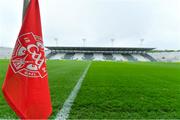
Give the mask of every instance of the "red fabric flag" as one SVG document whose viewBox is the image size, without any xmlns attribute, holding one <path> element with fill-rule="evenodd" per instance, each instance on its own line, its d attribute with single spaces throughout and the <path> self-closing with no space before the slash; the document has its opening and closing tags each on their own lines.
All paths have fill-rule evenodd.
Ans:
<svg viewBox="0 0 180 120">
<path fill-rule="evenodd" d="M 49 89 L 48 84 L 48 77 L 46 67 L 46 61 L 42 37 L 41 22 L 40 16 L 39 5 L 38 0 L 31 0 L 27 9 L 21 29 L 17 40 L 9 66 L 4 83 L 2 89 L 6 100 L 10 106 L 21 119 L 46 119 L 51 115 L 52 109 Z"/>
</svg>

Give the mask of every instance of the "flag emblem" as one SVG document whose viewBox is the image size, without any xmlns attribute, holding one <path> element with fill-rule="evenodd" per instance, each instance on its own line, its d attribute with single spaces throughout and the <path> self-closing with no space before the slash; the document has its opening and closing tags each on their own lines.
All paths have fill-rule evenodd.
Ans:
<svg viewBox="0 0 180 120">
<path fill-rule="evenodd" d="M 11 63 L 10 65 L 13 71 L 27 77 L 34 77 L 32 78 L 39 77 L 43 78 L 47 75 L 46 66 L 46 61 L 44 53 L 44 48 L 42 40 L 43 39 L 39 36 L 35 35 L 31 32 L 29 33 L 28 33 L 21 35 L 20 36 L 17 41 L 17 43 L 14 50 L 12 57 Z"/>
</svg>

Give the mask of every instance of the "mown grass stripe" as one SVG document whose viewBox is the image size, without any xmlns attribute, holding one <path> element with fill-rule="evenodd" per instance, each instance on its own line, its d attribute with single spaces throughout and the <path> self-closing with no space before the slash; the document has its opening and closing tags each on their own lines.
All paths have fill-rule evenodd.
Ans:
<svg viewBox="0 0 180 120">
<path fill-rule="evenodd" d="M 70 111 L 76 97 L 81 87 L 83 81 L 88 71 L 90 66 L 91 66 L 91 64 L 90 62 L 82 74 L 78 81 L 76 85 L 69 96 L 66 100 L 62 108 L 59 112 L 56 117 L 56 120 L 66 120 L 69 116 Z"/>
</svg>

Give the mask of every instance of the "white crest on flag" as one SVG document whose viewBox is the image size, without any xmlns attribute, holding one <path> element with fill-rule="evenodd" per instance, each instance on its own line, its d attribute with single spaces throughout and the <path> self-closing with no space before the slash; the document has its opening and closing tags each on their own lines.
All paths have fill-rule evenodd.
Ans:
<svg viewBox="0 0 180 120">
<path fill-rule="evenodd" d="M 33 34 L 34 33 L 27 33 L 22 35 L 18 38 L 12 57 L 10 67 L 11 65 L 12 70 L 16 73 L 18 73 L 24 76 L 34 78 L 39 77 L 43 78 L 46 76 L 47 76 L 46 64 L 46 60 L 44 50 L 43 42 L 41 37 Z"/>
</svg>

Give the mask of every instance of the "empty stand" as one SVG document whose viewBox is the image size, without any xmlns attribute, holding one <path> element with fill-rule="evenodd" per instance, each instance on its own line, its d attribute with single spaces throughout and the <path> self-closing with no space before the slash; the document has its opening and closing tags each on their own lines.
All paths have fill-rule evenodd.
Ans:
<svg viewBox="0 0 180 120">
<path fill-rule="evenodd" d="M 158 61 L 150 55 L 148 54 L 141 54 L 142 56 L 149 60 L 153 62 Z"/>
<path fill-rule="evenodd" d="M 114 60 L 114 58 L 112 54 L 110 53 L 104 53 L 103 56 L 104 56 L 104 60 Z"/>
<path fill-rule="evenodd" d="M 114 59 L 117 61 L 129 61 L 127 59 L 120 54 L 113 54 Z"/>
<path fill-rule="evenodd" d="M 57 54 L 58 53 L 52 52 L 48 54 L 47 54 L 46 58 L 48 59 L 52 59 L 50 58 Z"/>
<path fill-rule="evenodd" d="M 131 54 L 121 54 L 129 61 L 137 61 L 136 57 L 135 59 Z"/>
<path fill-rule="evenodd" d="M 72 60 L 75 54 L 76 53 L 66 53 L 64 57 L 64 59 L 71 60 Z"/>
<path fill-rule="evenodd" d="M 48 59 L 54 59 L 52 60 L 60 59 L 79 60 L 93 60 L 102 61 L 106 60 L 115 61 L 171 61 L 180 61 L 180 52 L 178 53 L 173 52 L 170 54 L 165 52 L 163 53 L 157 52 L 151 53 L 147 53 L 150 51 L 154 49 L 155 48 L 140 48 L 122 47 L 45 47 L 49 50 L 46 50 L 46 54 Z"/>
<path fill-rule="evenodd" d="M 156 52 L 154 53 L 148 53 L 148 55 L 152 56 L 154 58 L 158 61 L 167 62 L 180 62 L 180 52 Z"/>
<path fill-rule="evenodd" d="M 65 53 L 58 53 L 56 54 L 50 58 L 53 60 L 60 60 L 64 58 Z"/>
<path fill-rule="evenodd" d="M 151 61 L 140 54 L 133 54 L 131 55 L 139 61 L 142 61 L 144 62 Z"/>
<path fill-rule="evenodd" d="M 49 50 L 45 50 L 45 54 L 46 56 L 52 52 Z"/>
<path fill-rule="evenodd" d="M 93 60 L 94 58 L 93 57 L 93 53 L 85 53 L 83 59 L 86 60 Z"/>
<path fill-rule="evenodd" d="M 92 60 L 103 61 L 104 61 L 103 54 L 99 53 L 95 53 L 94 55 L 94 59 Z"/>
<path fill-rule="evenodd" d="M 73 60 L 82 60 L 84 55 L 83 53 L 75 53 L 74 58 L 73 56 Z"/>
</svg>

